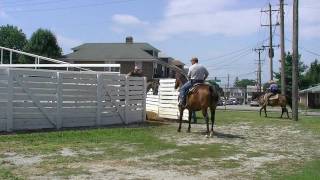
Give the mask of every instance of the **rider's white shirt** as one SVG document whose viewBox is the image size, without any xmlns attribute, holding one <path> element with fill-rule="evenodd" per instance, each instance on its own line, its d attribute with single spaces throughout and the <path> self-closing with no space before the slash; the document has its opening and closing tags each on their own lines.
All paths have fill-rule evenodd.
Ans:
<svg viewBox="0 0 320 180">
<path fill-rule="evenodd" d="M 208 73 L 207 69 L 203 66 L 197 63 L 193 64 L 193 65 L 189 67 L 188 77 L 191 79 L 196 80 L 205 80 L 205 77 L 207 77 L 209 73 Z"/>
</svg>

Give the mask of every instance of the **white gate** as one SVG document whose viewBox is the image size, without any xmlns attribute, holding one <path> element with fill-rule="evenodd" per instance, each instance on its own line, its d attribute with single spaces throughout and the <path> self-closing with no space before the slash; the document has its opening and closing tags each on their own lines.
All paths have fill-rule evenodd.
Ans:
<svg viewBox="0 0 320 180">
<path fill-rule="evenodd" d="M 54 128 L 89 126 L 99 126 L 124 123 L 125 124 L 144 121 L 145 119 L 145 93 L 146 85 L 145 78 L 135 77 L 128 77 L 124 75 L 106 73 L 88 72 L 78 72 L 14 69 L 7 68 L 5 69 L 0 69 L 0 131 L 8 131 L 33 129 Z"/>
</svg>

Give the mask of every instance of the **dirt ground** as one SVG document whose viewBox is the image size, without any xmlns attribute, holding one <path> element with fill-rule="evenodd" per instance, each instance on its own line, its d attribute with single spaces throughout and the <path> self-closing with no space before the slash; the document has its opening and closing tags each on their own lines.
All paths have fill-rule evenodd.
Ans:
<svg viewBox="0 0 320 180">
<path fill-rule="evenodd" d="M 47 171 L 43 171 L 37 166 L 47 158 L 58 156 L 65 157 L 78 157 L 103 154 L 103 150 L 98 149 L 92 150 L 63 148 L 61 151 L 47 155 L 41 155 L 33 156 L 9 152 L 1 155 L 1 161 L 2 163 L 28 173 L 26 179 L 137 179 L 251 179 L 257 177 L 264 179 L 270 179 L 273 169 L 277 171 L 283 169 L 287 171 L 291 165 L 295 165 L 311 160 L 316 157 L 320 157 L 320 138 L 311 132 L 301 129 L 294 124 L 279 127 L 275 125 L 259 125 L 248 122 L 240 122 L 216 127 L 216 131 L 214 137 L 207 138 L 203 133 L 205 126 L 204 124 L 192 125 L 192 133 L 183 132 L 178 134 L 177 132 L 159 133 L 159 138 L 169 142 L 176 143 L 178 147 L 187 147 L 193 145 L 201 147 L 194 153 L 201 153 L 206 147 L 206 145 L 219 145 L 223 148 L 231 148 L 232 153 L 227 153 L 220 156 L 203 158 L 197 154 L 186 163 L 180 162 L 175 157 L 179 150 L 178 148 L 159 151 L 152 154 L 146 154 L 142 156 L 134 156 L 135 144 L 130 144 L 122 145 L 120 147 L 133 154 L 130 158 L 118 160 L 107 160 L 101 159 L 92 161 L 78 162 L 69 162 L 67 167 L 74 170 L 68 175 L 58 175 L 57 170 Z M 178 125 L 175 123 L 169 123 L 168 128 L 175 129 Z M 186 130 L 186 123 L 182 127 Z"/>
</svg>

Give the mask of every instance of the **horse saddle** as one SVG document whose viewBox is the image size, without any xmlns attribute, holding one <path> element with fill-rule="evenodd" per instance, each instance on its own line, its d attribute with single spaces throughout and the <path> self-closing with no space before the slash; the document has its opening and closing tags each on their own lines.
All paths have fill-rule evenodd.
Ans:
<svg viewBox="0 0 320 180">
<path fill-rule="evenodd" d="M 188 90 L 188 94 L 191 94 L 195 92 L 197 88 L 198 87 L 202 85 L 204 85 L 208 86 L 208 84 L 202 83 L 197 83 L 195 84 Z"/>
<path fill-rule="evenodd" d="M 273 95 L 268 99 L 271 100 L 275 100 L 279 98 L 279 94 L 275 94 L 277 95 Z"/>
</svg>

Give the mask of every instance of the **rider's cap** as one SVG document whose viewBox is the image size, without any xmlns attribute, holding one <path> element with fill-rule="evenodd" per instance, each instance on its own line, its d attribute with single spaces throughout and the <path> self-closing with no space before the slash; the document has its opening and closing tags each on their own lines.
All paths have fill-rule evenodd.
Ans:
<svg viewBox="0 0 320 180">
<path fill-rule="evenodd" d="M 194 57 L 190 60 L 193 61 L 198 62 L 198 58 L 196 57 Z"/>
</svg>

